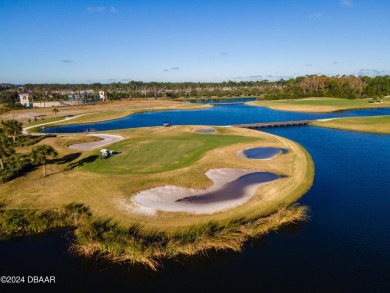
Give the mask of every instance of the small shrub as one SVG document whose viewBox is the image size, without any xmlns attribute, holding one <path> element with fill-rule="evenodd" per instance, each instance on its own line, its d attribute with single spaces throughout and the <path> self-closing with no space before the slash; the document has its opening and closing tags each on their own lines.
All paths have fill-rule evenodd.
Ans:
<svg viewBox="0 0 390 293">
<path fill-rule="evenodd" d="M 4 170 L 0 170 L 0 182 L 5 183 L 19 176 L 33 167 L 33 165 L 30 159 L 27 155 L 21 154 L 15 154 L 6 159 L 4 165 Z"/>
</svg>

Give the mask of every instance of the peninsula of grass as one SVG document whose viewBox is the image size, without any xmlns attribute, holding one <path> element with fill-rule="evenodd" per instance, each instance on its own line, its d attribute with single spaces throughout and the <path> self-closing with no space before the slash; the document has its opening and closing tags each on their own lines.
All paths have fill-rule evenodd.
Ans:
<svg viewBox="0 0 390 293">
<path fill-rule="evenodd" d="M 346 99 L 332 98 L 320 97 L 316 98 L 309 98 L 286 100 L 275 100 L 271 101 L 267 100 L 257 101 L 247 103 L 248 105 L 268 107 L 275 110 L 279 110 L 297 112 L 319 113 L 332 112 L 351 110 L 358 109 L 381 108 L 390 107 L 390 97 L 384 98 L 382 103 L 373 103 L 372 99 Z"/>
<path fill-rule="evenodd" d="M 109 260 L 142 264 L 155 270 L 162 259 L 205 252 L 210 249 L 240 251 L 244 242 L 249 238 L 265 234 L 285 224 L 306 219 L 308 209 L 293 204 L 311 187 L 314 175 L 314 167 L 310 155 L 298 144 L 287 139 L 261 132 L 239 128 L 213 127 L 217 132 L 211 136 L 193 132 L 194 127 L 188 126 L 169 127 L 152 127 L 114 131 L 126 139 L 106 147 L 115 151 L 115 155 L 108 159 L 100 159 L 98 151 L 77 152 L 68 148 L 69 141 L 80 139 L 79 135 L 44 138 L 43 143 L 53 146 L 60 155 L 47 163 L 48 176 L 42 177 L 41 170 L 37 169 L 0 186 L 0 238 L 6 238 L 43 232 L 64 227 L 73 227 L 76 238 L 72 250 L 87 256 L 99 256 Z M 131 199 L 137 192 L 159 186 L 170 185 L 188 188 L 205 189 L 213 183 L 205 174 L 209 169 L 238 168 L 266 171 L 285 176 L 259 187 L 253 197 L 246 203 L 231 209 L 211 214 L 195 214 L 180 212 L 159 212 L 152 216 L 135 212 Z M 287 149 L 288 153 L 266 161 L 255 161 L 235 156 L 238 151 L 250 147 L 274 147 Z M 25 152 L 31 147 L 26 145 Z"/>
<path fill-rule="evenodd" d="M 383 134 L 390 134 L 390 116 L 374 116 L 370 117 L 345 118 L 330 119 L 322 121 L 315 121 L 311 123 L 311 125 L 330 128 L 337 129 L 354 131 L 374 133 Z"/>
</svg>

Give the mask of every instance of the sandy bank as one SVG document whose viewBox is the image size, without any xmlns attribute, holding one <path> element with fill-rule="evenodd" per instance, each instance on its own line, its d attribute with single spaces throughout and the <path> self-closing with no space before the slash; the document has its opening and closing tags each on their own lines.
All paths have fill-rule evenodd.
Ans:
<svg viewBox="0 0 390 293">
<path fill-rule="evenodd" d="M 233 208 L 246 203 L 256 192 L 259 186 L 279 178 L 279 176 L 271 173 L 245 169 L 236 169 L 225 168 L 221 169 L 212 169 L 205 173 L 213 182 L 212 186 L 203 190 L 187 189 L 175 186 L 163 186 L 150 189 L 137 193 L 130 202 L 120 204 L 126 209 L 133 212 L 149 215 L 154 215 L 158 210 L 172 212 L 184 212 L 200 214 L 209 214 Z M 245 176 L 252 174 L 256 176 L 256 180 L 245 180 Z M 207 200 L 208 196 L 214 198 L 219 200 Z M 222 200 L 220 197 L 227 194 Z M 206 199 L 203 201 L 198 199 L 200 198 Z"/>
</svg>

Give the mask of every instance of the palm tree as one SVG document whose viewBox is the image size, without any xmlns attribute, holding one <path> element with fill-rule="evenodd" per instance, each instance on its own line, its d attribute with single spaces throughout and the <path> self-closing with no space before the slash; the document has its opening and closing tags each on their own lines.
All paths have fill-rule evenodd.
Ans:
<svg viewBox="0 0 390 293">
<path fill-rule="evenodd" d="M 56 150 L 51 146 L 47 145 L 40 145 L 32 147 L 32 151 L 31 156 L 33 161 L 39 163 L 43 165 L 43 175 L 46 176 L 46 160 L 48 156 L 52 157 L 56 157 L 58 154 Z"/>
<path fill-rule="evenodd" d="M 56 115 L 59 111 L 56 107 L 55 108 L 54 107 L 52 111 L 55 113 L 55 117 Z"/>
<path fill-rule="evenodd" d="M 3 171 L 4 169 L 4 164 L 3 160 L 7 157 L 14 153 L 15 151 L 12 146 L 12 144 L 9 140 L 5 135 L 0 135 L 0 166 Z"/>
<path fill-rule="evenodd" d="M 22 133 L 22 123 L 15 120 L 9 120 L 7 121 L 2 121 L 3 128 L 6 135 L 12 136 L 14 144 L 16 141 L 16 137 L 20 134 Z"/>
</svg>

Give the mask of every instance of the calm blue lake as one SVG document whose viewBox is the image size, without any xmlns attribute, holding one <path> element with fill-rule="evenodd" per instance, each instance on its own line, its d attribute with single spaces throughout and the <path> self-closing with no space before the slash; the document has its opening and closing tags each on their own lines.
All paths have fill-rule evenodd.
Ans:
<svg viewBox="0 0 390 293">
<path fill-rule="evenodd" d="M 0 275 L 56 275 L 57 285 L 69 290 L 80 289 L 116 292 L 126 290 L 133 292 L 179 292 L 184 290 L 190 292 L 244 292 L 249 291 L 260 292 L 390 292 L 390 135 L 381 135 L 335 130 L 308 126 L 266 129 L 271 133 L 291 139 L 303 145 L 313 157 L 316 169 L 314 184 L 311 189 L 299 202 L 311 207 L 311 218 L 308 222 L 292 225 L 246 244 L 244 253 L 221 252 L 217 253 L 211 252 L 208 257 L 193 257 L 164 263 L 164 268 L 157 272 L 150 272 L 138 267 L 129 267 L 89 261 L 67 253 L 67 241 L 61 232 L 9 241 L 0 241 Z M 175 112 L 146 113 L 129 120 L 124 119 L 129 127 L 146 126 L 160 121 L 168 120 L 174 124 L 190 124 L 197 120 L 199 124 L 225 125 L 237 123 L 302 119 L 306 114 L 290 113 L 246 106 L 229 106 L 197 111 Z M 373 114 L 378 115 L 390 114 L 388 109 L 377 110 L 353 111 L 325 115 L 341 115 L 352 116 Z M 125 123 L 118 120 L 111 123 Z M 247 113 L 257 113 L 252 117 Z M 195 115 L 201 115 L 205 121 Z M 115 127 L 102 123 L 106 127 Z"/>
<path fill-rule="evenodd" d="M 162 126 L 164 122 L 168 122 L 172 125 L 210 125 L 219 126 L 239 124 L 263 122 L 283 121 L 306 120 L 340 117 L 368 116 L 385 115 L 390 115 L 390 108 L 362 110 L 345 111 L 334 113 L 302 113 L 282 111 L 276 111 L 265 107 L 261 107 L 244 105 L 230 105 L 228 106 L 218 106 L 205 109 L 168 111 L 140 113 L 125 117 L 120 119 L 96 123 L 64 126 L 49 128 L 42 131 L 44 133 L 72 133 L 83 132 L 92 130 L 99 131 L 150 126 Z"/>
</svg>

